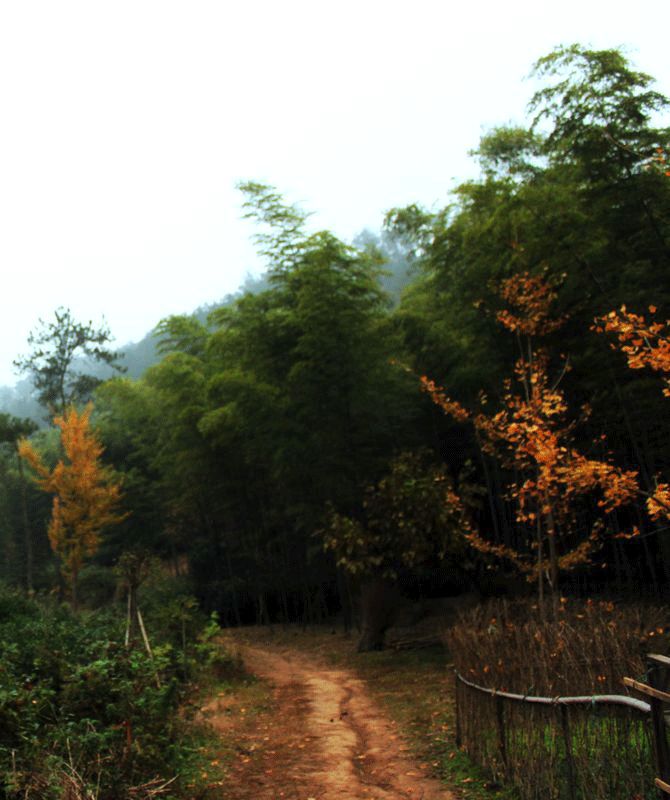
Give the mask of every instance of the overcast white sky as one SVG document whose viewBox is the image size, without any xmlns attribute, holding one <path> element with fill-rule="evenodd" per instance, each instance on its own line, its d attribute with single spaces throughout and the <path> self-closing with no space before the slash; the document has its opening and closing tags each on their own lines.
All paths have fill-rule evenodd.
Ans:
<svg viewBox="0 0 670 800">
<path fill-rule="evenodd" d="M 244 2 L 49 0 L 0 0 L 0 262 L 4 271 L 0 328 L 0 383 L 14 383 L 13 358 L 26 351 L 27 332 L 60 305 L 69 306 L 79 320 L 99 322 L 104 314 L 119 345 L 141 338 L 163 315 L 186 312 L 235 290 L 248 272 L 260 271 L 249 241 L 251 227 L 241 220 L 237 181 L 251 179 L 274 183 L 288 198 L 315 212 L 314 224 L 349 239 L 364 227 L 379 228 L 386 209 L 415 201 L 434 208 L 445 204 L 450 187 L 474 173 L 466 153 L 490 125 L 521 120 L 533 87 L 524 79 L 533 61 L 559 44 L 577 41 L 597 47 L 625 46 L 635 65 L 658 79 L 657 88 L 670 95 L 667 0 L 567 0 L 560 4 L 520 1 L 383 0 L 248 0 Z"/>
</svg>

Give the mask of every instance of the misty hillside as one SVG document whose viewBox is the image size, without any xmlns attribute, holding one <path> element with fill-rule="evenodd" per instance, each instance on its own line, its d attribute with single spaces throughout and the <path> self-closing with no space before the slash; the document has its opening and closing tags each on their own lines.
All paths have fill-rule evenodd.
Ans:
<svg viewBox="0 0 670 800">
<path fill-rule="evenodd" d="M 379 279 L 380 284 L 395 306 L 399 303 L 401 295 L 411 278 L 411 263 L 406 246 L 397 238 L 386 232 L 379 234 L 364 228 L 353 240 L 353 245 L 363 250 L 376 250 L 384 261 L 383 272 Z M 22 378 L 13 386 L 0 386 L 0 411 L 21 418 L 28 418 L 42 426 L 45 422 L 44 410 L 33 396 L 32 382 L 27 378 Z M 129 342 L 119 348 L 121 366 L 125 369 L 125 375 L 136 380 L 151 366 L 160 360 L 159 343 L 155 326 L 139 342 Z M 198 307 L 189 315 L 205 324 L 209 314 L 216 309 L 230 305 L 245 294 L 258 294 L 270 288 L 271 284 L 266 273 L 256 277 L 248 275 L 238 291 L 228 295 L 220 301 Z M 117 374 L 111 367 L 88 359 L 82 359 L 78 369 L 101 379 L 107 379 Z"/>
</svg>

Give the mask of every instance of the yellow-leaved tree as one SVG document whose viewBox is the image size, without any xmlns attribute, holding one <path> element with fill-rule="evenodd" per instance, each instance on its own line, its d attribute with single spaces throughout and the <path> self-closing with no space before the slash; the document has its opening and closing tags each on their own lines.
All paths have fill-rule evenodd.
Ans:
<svg viewBox="0 0 670 800">
<path fill-rule="evenodd" d="M 98 549 L 102 530 L 123 520 L 128 515 L 117 511 L 120 498 L 120 483 L 114 480 L 110 470 L 101 463 L 103 448 L 90 426 L 91 404 L 81 412 L 71 406 L 63 415 L 54 417 L 54 424 L 60 429 L 63 456 L 51 470 L 26 438 L 19 442 L 19 454 L 34 470 L 37 484 L 45 491 L 53 494 L 52 513 L 48 528 L 49 542 L 59 559 L 63 576 L 70 583 L 72 606 L 77 609 L 77 584 L 80 571 L 86 559 L 91 557 Z"/>
</svg>

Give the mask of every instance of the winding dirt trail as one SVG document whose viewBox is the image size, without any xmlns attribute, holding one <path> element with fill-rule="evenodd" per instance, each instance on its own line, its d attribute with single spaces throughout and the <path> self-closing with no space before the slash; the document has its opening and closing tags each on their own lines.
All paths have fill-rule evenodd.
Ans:
<svg viewBox="0 0 670 800">
<path fill-rule="evenodd" d="M 318 659 L 285 647 L 236 643 L 248 671 L 273 684 L 274 710 L 253 722 L 253 727 L 242 733 L 238 763 L 230 778 L 225 796 L 234 800 L 406 800 L 451 800 L 454 796 L 424 772 L 426 765 L 417 765 L 410 757 L 394 725 L 367 695 L 364 683 L 348 670 L 330 667 Z M 228 716 L 215 698 L 206 708 L 206 716 L 213 726 L 228 727 Z"/>
</svg>

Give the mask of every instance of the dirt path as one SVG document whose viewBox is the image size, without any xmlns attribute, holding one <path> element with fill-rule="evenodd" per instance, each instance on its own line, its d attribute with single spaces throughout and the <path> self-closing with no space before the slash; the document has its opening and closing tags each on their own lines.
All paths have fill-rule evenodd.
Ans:
<svg viewBox="0 0 670 800">
<path fill-rule="evenodd" d="M 232 800 L 394 800 L 449 800 L 453 795 L 426 774 L 427 764 L 418 765 L 412 761 L 395 728 L 368 696 L 363 682 L 348 670 L 331 668 L 314 657 L 283 647 L 264 645 L 237 644 L 248 671 L 272 683 L 274 696 L 274 712 L 262 715 L 236 733 L 239 755 L 224 796 Z M 230 714 L 225 702 L 215 698 L 206 708 L 205 715 L 215 727 L 230 730 Z"/>
</svg>

